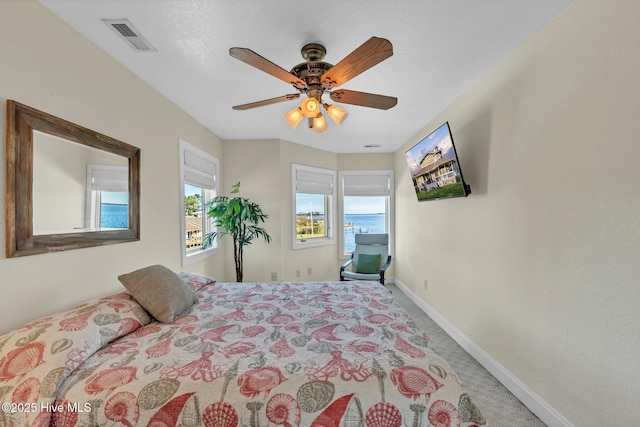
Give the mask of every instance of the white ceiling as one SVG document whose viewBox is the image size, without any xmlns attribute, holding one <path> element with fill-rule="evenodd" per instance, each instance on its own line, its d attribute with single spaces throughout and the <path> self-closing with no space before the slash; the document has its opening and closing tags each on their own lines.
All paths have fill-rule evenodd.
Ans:
<svg viewBox="0 0 640 427">
<path fill-rule="evenodd" d="M 315 2 L 298 0 L 39 0 L 47 7 L 82 34 L 223 139 L 282 139 L 338 153 L 392 152 L 408 141 L 441 111 L 560 12 L 571 0 L 414 0 L 392 1 L 370 0 L 324 0 Z M 294 132 L 281 117 L 300 102 L 295 100 L 243 111 L 234 111 L 230 107 L 296 92 L 290 85 L 229 56 L 229 47 L 246 47 L 287 70 L 304 61 L 300 54 L 301 47 L 310 42 L 322 43 L 328 49 L 324 61 L 335 64 L 372 36 L 387 38 L 393 45 L 393 56 L 346 83 L 341 88 L 398 97 L 398 105 L 387 111 L 344 104 L 339 105 L 350 112 L 340 129 L 328 120 L 329 131 L 324 135 L 315 135 L 302 123 Z M 151 53 L 136 52 L 100 20 L 126 18 L 158 51 Z M 368 144 L 378 144 L 380 148 L 363 148 Z"/>
</svg>

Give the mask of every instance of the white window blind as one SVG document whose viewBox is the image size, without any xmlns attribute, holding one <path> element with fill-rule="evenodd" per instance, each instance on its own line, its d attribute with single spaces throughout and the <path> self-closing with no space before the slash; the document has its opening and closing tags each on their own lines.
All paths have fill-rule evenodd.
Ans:
<svg viewBox="0 0 640 427">
<path fill-rule="evenodd" d="M 358 174 L 352 175 L 343 175 L 343 194 L 346 196 L 386 196 L 390 195 L 390 176 L 388 175 L 376 174 L 374 175 Z"/>
<path fill-rule="evenodd" d="M 295 175 L 295 188 L 298 193 L 314 194 L 333 195 L 333 189 L 334 175 L 315 171 L 297 169 Z"/>
<path fill-rule="evenodd" d="M 97 191 L 120 192 L 127 192 L 129 188 L 128 185 L 128 167 L 124 166 L 88 165 L 87 169 L 90 176 L 91 190 Z"/>
<path fill-rule="evenodd" d="M 184 153 L 184 169 L 183 167 L 184 181 L 202 188 L 211 189 L 215 189 L 216 185 L 216 181 L 215 179 L 217 171 L 216 163 L 205 158 L 185 148 Z"/>
</svg>

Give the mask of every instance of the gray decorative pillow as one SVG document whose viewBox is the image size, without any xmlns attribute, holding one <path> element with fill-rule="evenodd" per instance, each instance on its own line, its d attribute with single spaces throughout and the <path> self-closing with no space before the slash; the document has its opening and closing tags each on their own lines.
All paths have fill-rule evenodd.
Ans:
<svg viewBox="0 0 640 427">
<path fill-rule="evenodd" d="M 159 265 L 154 265 L 121 275 L 117 278 L 132 295 L 153 317 L 162 322 L 169 323 L 173 321 L 175 317 L 197 302 L 197 297 L 192 287 L 176 274 L 165 266 Z"/>
</svg>

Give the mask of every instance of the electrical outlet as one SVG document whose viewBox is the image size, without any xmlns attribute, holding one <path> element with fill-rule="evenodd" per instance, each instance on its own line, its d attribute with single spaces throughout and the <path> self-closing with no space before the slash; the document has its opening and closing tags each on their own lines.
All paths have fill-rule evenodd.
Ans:
<svg viewBox="0 0 640 427">
<path fill-rule="evenodd" d="M 428 282 L 426 278 L 423 282 L 423 286 L 426 291 L 428 288 Z"/>
<path fill-rule="evenodd" d="M 300 277 L 301 273 L 299 269 L 295 271 L 295 275 L 296 277 Z"/>
<path fill-rule="evenodd" d="M 312 268 L 310 267 L 308 267 L 307 271 L 307 275 L 311 275 L 312 273 Z"/>
<path fill-rule="evenodd" d="M 272 272 L 271 275 L 271 281 L 277 281 L 277 274 L 276 272 Z"/>
</svg>

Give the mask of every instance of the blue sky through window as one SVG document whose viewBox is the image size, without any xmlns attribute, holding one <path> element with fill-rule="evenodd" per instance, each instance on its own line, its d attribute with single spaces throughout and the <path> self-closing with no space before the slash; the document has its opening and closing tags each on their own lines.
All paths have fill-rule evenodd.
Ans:
<svg viewBox="0 0 640 427">
<path fill-rule="evenodd" d="M 296 213 L 307 213 L 311 211 L 316 212 L 324 213 L 324 202 L 325 196 L 321 194 L 308 194 L 296 193 Z"/>
<path fill-rule="evenodd" d="M 351 214 L 371 214 L 386 213 L 386 201 L 384 196 L 344 196 L 344 213 L 348 215 Z"/>
<path fill-rule="evenodd" d="M 194 186 L 189 184 L 185 184 L 185 196 L 189 196 L 197 194 L 202 194 L 202 189 L 199 187 Z"/>
<path fill-rule="evenodd" d="M 368 196 L 364 197 L 356 196 L 344 196 L 344 214 L 377 214 L 386 212 L 386 198 L 383 196 Z M 306 194 L 296 193 L 296 213 L 306 213 L 311 210 L 318 212 L 323 212 L 324 208 L 324 196 L 316 194 Z"/>
<path fill-rule="evenodd" d="M 129 201 L 128 192 L 121 192 L 101 191 L 100 198 L 101 204 L 106 204 L 127 205 Z"/>
</svg>

